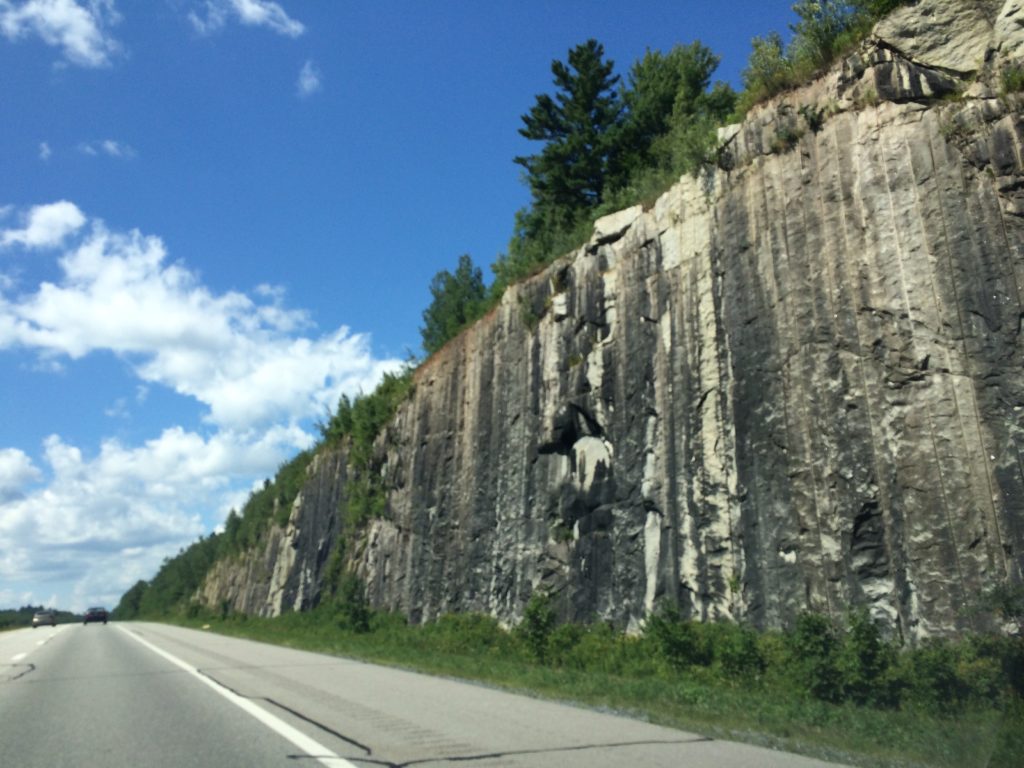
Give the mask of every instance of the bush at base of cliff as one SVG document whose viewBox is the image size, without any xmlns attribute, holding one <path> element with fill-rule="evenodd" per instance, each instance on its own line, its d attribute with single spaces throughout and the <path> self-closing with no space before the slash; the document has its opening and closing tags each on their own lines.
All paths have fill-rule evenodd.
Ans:
<svg viewBox="0 0 1024 768">
<path fill-rule="evenodd" d="M 837 663 L 841 681 L 841 698 L 859 705 L 868 705 L 878 708 L 891 708 L 898 705 L 904 686 L 895 671 L 897 652 L 896 647 L 885 641 L 866 610 L 849 612 L 845 636 L 838 654 Z"/>
<path fill-rule="evenodd" d="M 725 676 L 732 679 L 750 681 L 760 679 L 766 670 L 767 660 L 757 632 L 747 627 L 730 623 L 711 624 L 717 631 L 712 641 L 716 657 Z"/>
<path fill-rule="evenodd" d="M 906 705 L 949 716 L 957 715 L 972 708 L 1001 707 L 1021 698 L 1021 668 L 1024 663 L 1024 639 L 989 636 L 978 636 L 959 642 L 944 640 L 932 641 L 901 656 L 899 674 L 906 690 L 903 700 Z"/>
<path fill-rule="evenodd" d="M 353 574 L 346 573 L 341 577 L 335 601 L 337 621 L 339 628 L 359 633 L 369 632 L 370 626 L 371 611 L 366 596 L 366 590 L 362 580 Z"/>
<path fill-rule="evenodd" d="M 674 607 L 664 607 L 656 613 L 648 617 L 644 629 L 644 636 L 649 639 L 660 657 L 675 671 L 680 672 L 694 666 L 710 666 L 714 657 L 714 652 L 706 632 L 696 623 L 682 620 Z"/>
<path fill-rule="evenodd" d="M 417 630 L 424 635 L 425 644 L 439 652 L 450 654 L 496 654 L 507 655 L 515 653 L 515 641 L 492 616 L 473 613 L 447 614 Z"/>
<path fill-rule="evenodd" d="M 543 665 L 549 658 L 549 640 L 556 623 L 556 617 L 549 595 L 541 593 L 534 593 L 524 610 L 522 621 L 516 628 L 516 635 L 528 650 L 531 656 Z"/>
</svg>

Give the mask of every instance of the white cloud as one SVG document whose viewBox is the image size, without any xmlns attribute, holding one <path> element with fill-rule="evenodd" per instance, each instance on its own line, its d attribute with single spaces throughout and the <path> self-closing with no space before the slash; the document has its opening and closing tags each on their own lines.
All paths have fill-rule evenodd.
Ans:
<svg viewBox="0 0 1024 768">
<path fill-rule="evenodd" d="M 258 300 L 236 291 L 215 296 L 180 264 L 167 264 L 165 246 L 157 237 L 112 233 L 96 222 L 88 235 L 58 261 L 64 276 L 59 284 L 43 283 L 36 292 L 0 304 L 0 348 L 18 346 L 36 350 L 45 357 L 66 356 L 75 359 L 102 349 L 124 356 L 143 382 L 165 386 L 208 406 L 207 420 L 224 427 L 245 428 L 274 421 L 313 418 L 335 403 L 340 392 L 371 388 L 384 371 L 398 367 L 398 360 L 374 360 L 366 335 L 352 334 L 346 326 L 316 337 L 296 335 L 312 327 L 306 312 L 283 306 L 280 294 L 263 288 Z"/>
<path fill-rule="evenodd" d="M 79 145 L 79 151 L 90 156 L 97 156 L 101 154 L 120 159 L 129 159 L 134 158 L 137 154 L 134 148 L 124 143 L 111 139 L 108 139 L 96 142 L 84 142 Z"/>
<path fill-rule="evenodd" d="M 303 66 L 300 72 L 297 83 L 297 92 L 300 97 L 306 97 L 315 93 L 321 89 L 321 72 L 316 68 L 311 60 L 307 60 Z"/>
<path fill-rule="evenodd" d="M 206 0 L 205 6 L 206 12 L 204 17 L 195 12 L 190 12 L 188 17 L 196 30 L 202 34 L 211 34 L 225 25 L 229 16 L 234 16 L 242 25 L 266 27 L 277 33 L 294 38 L 300 36 L 306 30 L 303 24 L 289 17 L 279 3 L 268 0 Z"/>
<path fill-rule="evenodd" d="M 130 417 L 130 412 L 128 408 L 128 404 L 126 398 L 118 398 L 113 404 L 104 410 L 104 415 L 110 418 L 122 419 L 126 419 Z"/>
<path fill-rule="evenodd" d="M 97 455 L 88 459 L 79 448 L 54 435 L 45 440 L 44 453 L 50 476 L 45 488 L 0 496 L 0 581 L 12 586 L 20 582 L 35 585 L 64 581 L 72 585 L 60 605 L 80 609 L 90 603 L 114 604 L 124 591 L 139 578 L 151 578 L 164 557 L 195 540 L 206 528 L 198 511 L 202 510 L 222 521 L 229 508 L 239 508 L 245 500 L 253 477 L 270 475 L 279 464 L 310 444 L 310 437 L 297 427 L 275 426 L 261 432 L 222 432 L 207 438 L 174 426 L 141 446 L 128 447 L 115 440 L 104 441 Z M 38 480 L 38 472 L 17 449 L 0 452 L 0 467 L 10 464 L 13 478 L 24 482 Z"/>
<path fill-rule="evenodd" d="M 50 204 L 35 206 L 24 216 L 25 226 L 21 229 L 11 229 L 0 231 L 0 246 L 8 246 L 14 244 L 20 244 L 28 248 L 50 248 L 59 246 L 67 237 L 85 225 L 85 217 L 76 205 L 66 200 Z"/>
<path fill-rule="evenodd" d="M 72 63 L 87 67 L 99 67 L 109 65 L 111 58 L 121 49 L 118 43 L 106 29 L 120 21 L 112 0 L 91 0 L 84 4 L 74 0 L 29 0 L 19 3 L 14 0 L 0 0 L 0 34 L 12 41 L 34 35 L 49 45 L 61 48 L 66 59 Z"/>
<path fill-rule="evenodd" d="M 52 151 L 50 147 L 47 142 L 41 142 L 39 145 L 39 157 L 42 161 L 46 161 L 52 156 Z"/>
<path fill-rule="evenodd" d="M 27 485 L 41 479 L 41 473 L 32 462 L 29 456 L 19 449 L 12 449 L 0 449 L 0 503 L 21 497 Z"/>
<path fill-rule="evenodd" d="M 135 151 L 132 147 L 113 140 L 107 139 L 102 142 L 101 146 L 104 152 L 110 156 L 115 157 L 135 157 Z"/>
<path fill-rule="evenodd" d="M 96 220 L 59 253 L 60 278 L 17 296 L 0 289 L 0 350 L 18 348 L 36 352 L 41 362 L 69 361 L 63 376 L 75 376 L 74 360 L 98 351 L 117 354 L 139 378 L 133 398 L 112 396 L 111 416 L 142 412 L 155 385 L 165 387 L 195 400 L 205 411 L 203 433 L 172 425 L 139 446 L 108 438 L 93 453 L 55 435 L 45 440 L 42 457 L 34 463 L 23 446 L 0 450 L 0 581 L 11 594 L 30 595 L 35 603 L 57 590 L 60 607 L 80 608 L 97 603 L 113 604 L 138 578 L 152 578 L 164 557 L 173 554 L 243 503 L 254 481 L 273 475 L 278 466 L 314 441 L 305 425 L 336 405 L 341 392 L 370 391 L 384 372 L 399 367 L 400 361 L 374 359 L 368 338 L 343 328 L 319 335 L 305 311 L 286 307 L 282 288 L 262 284 L 249 295 L 238 292 L 214 293 L 181 263 L 170 263 L 162 240 L 135 232 L 113 233 Z M 35 238 L 56 248 L 63 237 Z"/>
</svg>

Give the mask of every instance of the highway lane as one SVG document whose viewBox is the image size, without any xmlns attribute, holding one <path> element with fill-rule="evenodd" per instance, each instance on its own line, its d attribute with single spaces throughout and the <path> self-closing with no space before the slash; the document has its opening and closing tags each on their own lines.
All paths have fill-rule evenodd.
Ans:
<svg viewBox="0 0 1024 768">
<path fill-rule="evenodd" d="M 522 768 L 690 768 L 823 768 L 831 764 L 750 746 L 706 739 L 701 736 L 581 708 L 528 698 L 481 686 L 159 624 L 115 624 L 59 627 L 45 645 L 35 646 L 29 630 L 9 634 L 29 637 L 0 639 L 0 760 L 5 766 L 80 765 L 329 765 L 340 766 L 516 766 Z M 28 655 L 13 663 L 12 658 L 27 641 L 33 643 Z"/>
<path fill-rule="evenodd" d="M 74 625 L 4 633 L 0 664 L 0 742 L 0 764 L 7 768 L 151 766 L 155 768 L 195 766 L 295 766 L 296 747 L 202 684 L 198 683 L 112 625 Z"/>
<path fill-rule="evenodd" d="M 46 627 L 14 631 L 0 632 L 0 682 L 13 679 L 32 671 L 32 666 L 28 658 L 31 653 L 53 639 L 64 627 Z"/>
</svg>

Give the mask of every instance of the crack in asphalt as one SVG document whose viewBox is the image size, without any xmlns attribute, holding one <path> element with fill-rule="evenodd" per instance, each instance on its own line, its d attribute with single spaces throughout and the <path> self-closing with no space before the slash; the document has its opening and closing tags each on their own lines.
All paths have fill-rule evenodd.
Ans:
<svg viewBox="0 0 1024 768">
<path fill-rule="evenodd" d="M 1 666 L 6 668 L 15 669 L 23 668 L 21 672 L 13 676 L 4 678 L 2 682 L 13 682 L 27 675 L 37 669 L 33 663 L 28 663 L 26 664 L 14 664 L 0 665 Z"/>
<path fill-rule="evenodd" d="M 196 668 L 198 672 L 220 686 L 240 697 L 252 701 L 262 701 L 288 713 L 297 718 L 317 728 L 362 751 L 367 755 L 372 755 L 372 749 L 369 747 L 302 713 L 269 697 L 261 696 L 251 696 L 238 691 L 217 679 L 206 670 Z M 289 759 L 296 759 L 297 756 L 289 755 Z"/>
<path fill-rule="evenodd" d="M 247 695 L 220 681 L 207 670 L 197 668 L 198 672 L 220 686 L 240 697 L 252 701 L 261 701 L 279 709 L 364 752 L 366 757 L 351 757 L 359 762 L 386 768 L 407 768 L 435 763 L 453 763 L 485 760 L 524 755 L 582 751 L 597 749 L 614 749 L 634 746 L 679 745 L 712 742 L 713 738 L 700 736 L 685 739 L 651 740 L 586 744 L 570 746 L 459 755 L 443 756 L 398 762 L 373 758 L 373 749 L 325 724 L 269 697 Z M 290 754 L 286 756 L 290 760 L 319 759 L 314 755 Z"/>
<path fill-rule="evenodd" d="M 244 694 L 214 677 L 211 671 L 247 669 L 251 670 L 262 669 L 263 665 L 245 665 L 231 664 L 200 669 L 196 670 L 218 685 L 240 697 L 252 701 L 260 701 L 287 713 L 312 726 L 363 752 L 365 757 L 350 757 L 358 762 L 385 768 L 409 768 L 433 764 L 456 763 L 498 759 L 506 757 L 536 754 L 550 754 L 564 752 L 574 752 L 598 749 L 612 749 L 639 746 L 696 744 L 715 741 L 712 737 L 697 736 L 693 738 L 602 743 L 520 750 L 499 751 L 466 755 L 451 755 L 396 762 L 373 757 L 374 753 L 372 748 L 309 716 L 270 697 Z M 293 760 L 317 759 L 316 755 L 289 754 L 286 759 Z M 227 657 L 213 653 L 226 661 L 232 661 Z M 296 665 L 286 664 L 270 666 L 290 667 Z"/>
<path fill-rule="evenodd" d="M 709 737 L 697 737 L 688 739 L 658 740 L 644 740 L 627 742 L 600 743 L 562 747 L 553 747 L 540 749 L 520 750 L 461 756 L 455 756 L 408 761 L 403 763 L 389 763 L 387 768 L 404 768 L 415 765 L 422 765 L 437 762 L 463 762 L 476 760 L 495 759 L 519 755 L 542 754 L 591 750 L 592 749 L 611 749 L 635 746 L 644 746 L 699 743 L 714 741 Z"/>
<path fill-rule="evenodd" d="M 406 768 L 434 763 L 451 763 L 498 759 L 515 756 L 581 751 L 597 749 L 612 749 L 636 746 L 673 745 L 695 744 L 715 741 L 709 737 L 696 737 L 688 739 L 654 740 L 643 740 L 627 742 L 598 743 L 581 745 L 520 750 L 513 750 L 467 755 L 446 756 L 413 760 L 398 763 L 384 760 L 353 758 L 362 762 L 387 768 Z M 299 756 L 289 756 L 290 759 L 298 759 Z"/>
</svg>

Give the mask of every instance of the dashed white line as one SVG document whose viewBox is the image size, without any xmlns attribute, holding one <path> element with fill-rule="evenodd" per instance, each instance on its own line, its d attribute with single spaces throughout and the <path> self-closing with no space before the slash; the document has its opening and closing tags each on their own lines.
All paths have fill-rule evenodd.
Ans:
<svg viewBox="0 0 1024 768">
<path fill-rule="evenodd" d="M 303 751 L 306 755 L 315 759 L 322 765 L 332 768 L 358 768 L 354 764 L 342 758 L 326 747 L 289 724 L 268 712 L 249 700 L 242 697 L 199 672 L 196 668 L 158 647 L 120 625 L 118 629 L 155 653 L 189 674 L 252 716 Z"/>
<path fill-rule="evenodd" d="M 24 653 L 19 653 L 15 655 L 11 658 L 12 662 L 19 662 L 27 656 L 27 652 L 22 652 Z"/>
</svg>

